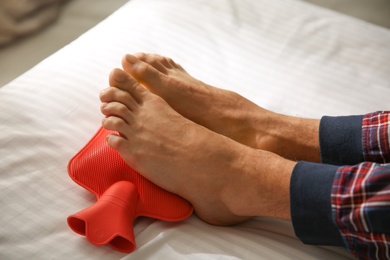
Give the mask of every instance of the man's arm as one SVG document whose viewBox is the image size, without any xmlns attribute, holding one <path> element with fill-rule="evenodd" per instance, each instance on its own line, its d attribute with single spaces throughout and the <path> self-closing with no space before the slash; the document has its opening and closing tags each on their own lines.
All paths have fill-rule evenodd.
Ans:
<svg viewBox="0 0 390 260">
<path fill-rule="evenodd" d="M 365 161 L 368 161 L 382 163 L 390 163 L 390 111 L 380 111 L 365 115 L 363 119 L 362 128 L 362 134 L 363 154 Z"/>
<path fill-rule="evenodd" d="M 292 220 L 296 234 L 304 243 L 328 245 L 344 245 L 353 253 L 363 258 L 371 257 L 388 258 L 390 241 L 388 219 L 390 219 L 390 166 L 373 163 L 360 162 L 368 159 L 385 163 L 389 158 L 389 112 L 376 112 L 363 116 L 341 117 L 324 117 L 321 121 L 320 128 L 321 158 L 323 162 L 338 164 L 357 164 L 353 166 L 340 167 L 323 164 L 300 162 L 294 169 L 291 179 L 290 193 L 291 197 L 291 212 Z"/>
<path fill-rule="evenodd" d="M 390 130 L 389 126 L 390 118 L 390 112 L 383 111 L 379 111 L 361 116 L 327 117 L 321 118 L 319 134 L 321 155 L 321 162 L 336 165 L 352 165 L 367 161 L 381 163 L 386 163 L 390 162 L 390 147 L 389 140 Z"/>
<path fill-rule="evenodd" d="M 365 162 L 352 166 L 345 166 L 338 169 L 333 183 L 331 200 L 333 217 L 348 250 L 356 256 L 362 259 L 390 259 L 390 226 L 389 222 L 390 218 L 390 164 L 380 164 L 369 162 Z"/>
<path fill-rule="evenodd" d="M 362 124 L 363 116 L 348 116 L 332 117 L 324 116 L 321 120 L 319 130 L 321 161 L 323 163 L 335 165 L 353 165 L 364 161 L 362 142 Z"/>
</svg>

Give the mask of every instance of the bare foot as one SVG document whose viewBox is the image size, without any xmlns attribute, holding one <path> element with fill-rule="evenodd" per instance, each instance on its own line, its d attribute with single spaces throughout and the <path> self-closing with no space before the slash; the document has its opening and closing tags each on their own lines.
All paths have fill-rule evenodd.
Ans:
<svg viewBox="0 0 390 260">
<path fill-rule="evenodd" d="M 246 220 L 251 216 L 276 214 L 282 218 L 289 218 L 289 177 L 295 164 L 272 154 L 250 148 L 218 134 L 183 117 L 174 110 L 160 97 L 150 92 L 144 88 L 130 75 L 119 69 L 114 69 L 110 76 L 110 83 L 111 87 L 101 92 L 100 98 L 102 102 L 101 111 L 106 116 L 103 120 L 102 124 L 104 128 L 119 132 L 119 135 L 110 135 L 107 139 L 108 144 L 119 152 L 126 162 L 145 177 L 159 186 L 171 192 L 178 194 L 192 203 L 198 216 L 205 221 L 212 224 L 225 225 L 237 223 Z M 276 169 L 279 174 L 273 174 Z"/>
<path fill-rule="evenodd" d="M 139 53 L 134 55 L 126 55 L 121 62 L 125 71 L 129 73 L 144 86 L 152 92 L 162 97 L 173 108 L 185 117 L 211 130 L 248 146 L 273 152 L 290 159 L 298 160 L 319 161 L 319 153 L 317 128 L 320 121 L 306 120 L 280 115 L 262 108 L 236 93 L 211 86 L 192 77 L 178 64 L 169 58 L 154 54 Z M 296 131 L 304 135 L 303 139 L 298 139 Z M 308 131 L 305 135 L 303 131 Z"/>
<path fill-rule="evenodd" d="M 122 62 L 123 68 L 152 92 L 160 96 L 169 103 L 170 106 L 187 118 L 215 132 L 219 133 L 248 146 L 261 148 L 261 137 L 266 134 L 256 127 L 259 123 L 260 117 L 267 117 L 273 114 L 259 107 L 250 101 L 233 92 L 210 86 L 194 78 L 190 75 L 179 65 L 175 63 L 172 59 L 153 54 L 139 53 L 135 55 L 126 55 Z"/>
</svg>

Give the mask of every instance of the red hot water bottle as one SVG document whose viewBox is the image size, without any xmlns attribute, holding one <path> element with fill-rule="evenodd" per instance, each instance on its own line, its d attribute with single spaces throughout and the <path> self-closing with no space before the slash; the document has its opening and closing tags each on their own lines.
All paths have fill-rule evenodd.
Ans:
<svg viewBox="0 0 390 260">
<path fill-rule="evenodd" d="M 77 153 L 70 161 L 68 165 L 68 171 L 71 178 L 78 184 L 94 194 L 97 198 L 97 202 L 89 207 L 68 217 L 67 221 L 70 228 L 75 232 L 86 237 L 93 245 L 108 245 L 121 252 L 132 252 L 136 247 L 133 228 L 133 220 L 139 216 L 144 216 L 172 222 L 184 220 L 192 214 L 193 208 L 186 200 L 153 184 L 127 165 L 116 151 L 107 145 L 106 136 L 113 132 L 101 128 L 82 150 Z"/>
</svg>

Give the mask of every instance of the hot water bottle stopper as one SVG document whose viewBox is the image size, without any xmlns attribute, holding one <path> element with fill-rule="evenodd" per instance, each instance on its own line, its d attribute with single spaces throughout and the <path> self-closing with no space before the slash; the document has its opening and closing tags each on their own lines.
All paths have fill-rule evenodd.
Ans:
<svg viewBox="0 0 390 260">
<path fill-rule="evenodd" d="M 92 193 L 97 197 L 97 202 L 85 209 L 68 217 L 67 221 L 70 228 L 75 232 L 86 237 L 93 245 L 108 245 L 121 252 L 132 252 L 136 247 L 133 226 L 133 220 L 139 216 L 144 216 L 171 222 L 184 220 L 192 214 L 193 209 L 190 203 L 182 198 L 157 186 L 146 179 L 126 164 L 117 152 L 106 144 L 106 136 L 112 132 L 101 127 L 91 140 L 71 159 L 68 165 L 68 173 L 75 182 Z"/>
</svg>

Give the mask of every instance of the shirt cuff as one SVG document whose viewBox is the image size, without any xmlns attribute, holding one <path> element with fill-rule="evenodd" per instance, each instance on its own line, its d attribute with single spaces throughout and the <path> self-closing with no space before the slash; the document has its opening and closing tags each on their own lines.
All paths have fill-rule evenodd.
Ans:
<svg viewBox="0 0 390 260">
<path fill-rule="evenodd" d="M 363 153 L 362 134 L 362 124 L 363 116 L 346 116 L 334 117 L 324 116 L 320 122 L 319 136 L 320 142 L 321 161 L 324 163 L 336 165 L 354 165 L 364 161 Z"/>
<path fill-rule="evenodd" d="M 333 221 L 331 203 L 331 191 L 334 178 L 338 167 L 331 165 L 320 164 L 304 162 L 299 162 L 295 167 L 292 174 L 290 186 L 290 205 L 292 222 L 296 236 L 305 244 L 322 245 L 345 246 L 341 237 L 339 230 Z"/>
</svg>

